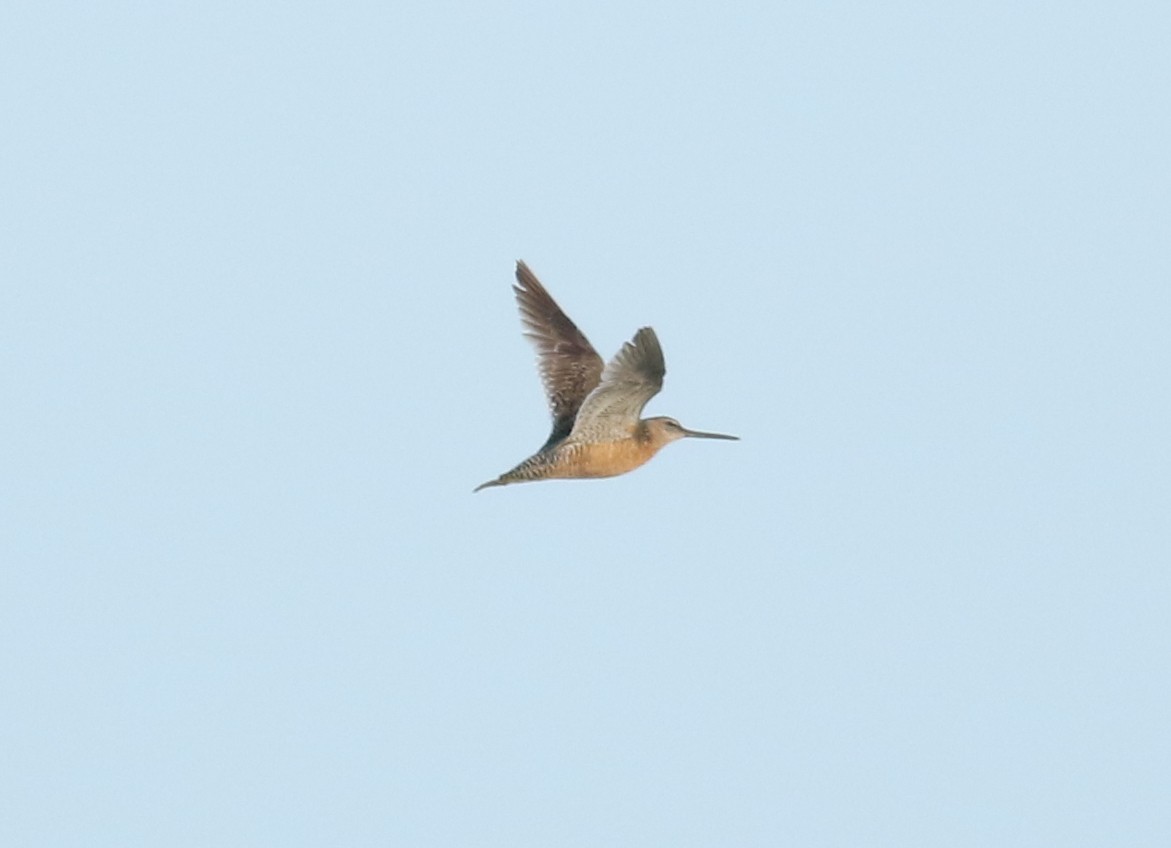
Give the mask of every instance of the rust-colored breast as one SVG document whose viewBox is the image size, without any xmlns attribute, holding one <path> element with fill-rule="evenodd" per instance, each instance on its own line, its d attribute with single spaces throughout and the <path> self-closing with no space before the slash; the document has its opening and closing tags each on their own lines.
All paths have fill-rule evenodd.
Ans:
<svg viewBox="0 0 1171 848">
<path fill-rule="evenodd" d="M 555 468 L 549 476 L 572 478 L 595 478 L 617 476 L 638 468 L 654 456 L 660 446 L 630 438 L 611 443 L 571 444 L 563 446 Z"/>
</svg>

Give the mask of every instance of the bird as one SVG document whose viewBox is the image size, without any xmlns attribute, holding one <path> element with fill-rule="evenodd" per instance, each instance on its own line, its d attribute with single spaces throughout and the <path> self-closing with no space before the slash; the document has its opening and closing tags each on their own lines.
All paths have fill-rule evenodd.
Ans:
<svg viewBox="0 0 1171 848">
<path fill-rule="evenodd" d="M 666 370 L 662 349 L 654 329 L 642 326 L 606 365 L 586 337 L 563 311 L 524 261 L 517 261 L 514 290 L 526 337 L 534 344 L 538 355 L 538 368 L 552 417 L 552 430 L 544 445 L 534 454 L 493 480 L 483 483 L 474 490 L 549 479 L 605 478 L 627 473 L 645 464 L 665 445 L 684 438 L 739 440 L 737 436 L 688 429 L 671 417 L 640 418 L 644 406 L 661 390 Z"/>
</svg>

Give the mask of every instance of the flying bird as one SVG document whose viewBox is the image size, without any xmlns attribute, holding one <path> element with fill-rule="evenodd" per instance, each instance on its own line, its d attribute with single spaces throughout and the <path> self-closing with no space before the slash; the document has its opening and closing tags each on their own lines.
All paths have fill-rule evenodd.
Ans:
<svg viewBox="0 0 1171 848">
<path fill-rule="evenodd" d="M 621 475 L 644 465 L 666 444 L 686 437 L 737 440 L 736 436 L 690 430 L 671 417 L 639 418 L 644 407 L 661 389 L 666 369 L 661 347 L 653 328 L 643 326 L 606 365 L 579 328 L 571 321 L 524 262 L 518 261 L 514 289 L 526 336 L 537 347 L 538 365 L 553 421 L 551 434 L 540 450 L 504 474 L 477 487 L 474 491 L 508 484 L 560 478 L 600 478 Z"/>
</svg>

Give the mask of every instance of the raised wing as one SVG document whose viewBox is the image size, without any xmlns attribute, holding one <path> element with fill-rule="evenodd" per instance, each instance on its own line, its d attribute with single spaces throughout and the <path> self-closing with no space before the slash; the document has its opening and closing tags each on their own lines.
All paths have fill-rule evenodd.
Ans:
<svg viewBox="0 0 1171 848">
<path fill-rule="evenodd" d="M 580 408 L 588 395 L 599 383 L 603 370 L 603 361 L 586 337 L 566 315 L 523 261 L 518 261 L 516 271 L 517 283 L 514 288 L 526 337 L 532 341 L 538 351 L 538 366 L 553 419 L 552 431 L 542 450 L 564 439 L 571 431 Z"/>
<path fill-rule="evenodd" d="M 577 442 L 607 442 L 629 437 L 647 402 L 661 390 L 666 368 L 661 347 L 653 328 L 645 327 L 637 332 L 631 341 L 625 343 L 622 348 L 605 367 L 600 384 L 591 392 L 582 405 L 571 434 L 572 439 Z"/>
</svg>

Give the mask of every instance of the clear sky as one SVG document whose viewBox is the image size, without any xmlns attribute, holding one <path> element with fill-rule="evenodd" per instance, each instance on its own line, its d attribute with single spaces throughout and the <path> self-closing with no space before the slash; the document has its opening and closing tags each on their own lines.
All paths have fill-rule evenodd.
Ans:
<svg viewBox="0 0 1171 848">
<path fill-rule="evenodd" d="M 1166 3 L 798 3 L 24 3 L 0 12 L 0 740 L 0 844 L 16 846 L 960 846 L 1171 846 L 1171 439 L 1171 12 Z M 617 479 L 470 491 L 537 449 L 548 434 L 546 408 L 510 290 L 515 259 L 526 260 L 606 357 L 643 324 L 656 327 L 669 367 L 664 391 L 647 409 L 743 441 L 677 443 L 640 471 Z"/>
</svg>

